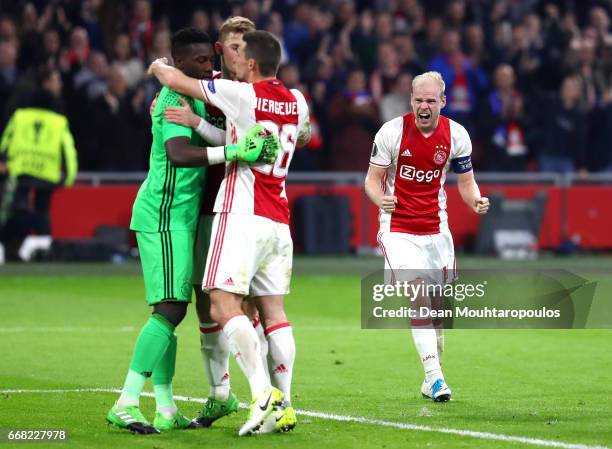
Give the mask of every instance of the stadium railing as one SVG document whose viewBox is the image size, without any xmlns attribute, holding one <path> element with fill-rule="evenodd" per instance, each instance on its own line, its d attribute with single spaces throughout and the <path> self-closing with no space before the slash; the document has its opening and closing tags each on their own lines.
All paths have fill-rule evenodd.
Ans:
<svg viewBox="0 0 612 449">
<path fill-rule="evenodd" d="M 612 197 L 612 173 L 594 173 L 584 177 L 574 174 L 477 172 L 476 177 L 484 196 L 494 192 L 502 192 L 507 199 L 532 199 L 539 191 L 545 191 L 548 197 L 538 243 L 540 248 L 556 248 L 568 241 L 574 242 L 579 247 L 587 249 L 612 249 L 612 233 L 608 232 L 612 217 L 612 209 L 607 206 L 605 199 Z M 65 238 L 86 238 L 93 233 L 97 224 L 127 226 L 131 212 L 131 206 L 139 185 L 146 177 L 146 172 L 83 172 L 78 174 L 76 186 L 70 189 L 63 189 L 57 193 L 54 203 L 54 237 Z M 364 172 L 294 172 L 289 174 L 287 192 L 291 208 L 296 199 L 306 195 L 342 195 L 350 200 L 351 248 L 356 252 L 369 253 L 377 246 L 376 237 L 378 226 L 377 210 L 363 192 Z M 472 213 L 462 202 L 456 185 L 456 177 L 450 173 L 447 182 L 447 207 L 450 224 L 456 246 L 468 249 L 479 229 L 479 217 Z M 74 214 L 67 212 L 76 208 L 81 209 L 83 216 L 81 220 L 73 220 Z"/>
</svg>

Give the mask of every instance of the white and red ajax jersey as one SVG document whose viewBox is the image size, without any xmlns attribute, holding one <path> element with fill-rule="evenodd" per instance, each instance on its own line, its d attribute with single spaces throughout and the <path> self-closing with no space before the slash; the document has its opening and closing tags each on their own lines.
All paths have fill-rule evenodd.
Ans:
<svg viewBox="0 0 612 449">
<path fill-rule="evenodd" d="M 370 162 L 373 166 L 386 168 L 386 174 L 383 180 L 385 195 L 395 195 L 398 201 L 392 214 L 380 212 L 380 231 L 398 232 L 423 235 L 436 234 L 448 229 L 446 207 L 446 195 L 443 187 L 448 170 L 452 166 L 454 173 L 464 173 L 472 170 L 470 155 L 472 150 L 470 138 L 464 127 L 454 121 L 442 116 L 439 117 L 438 125 L 432 135 L 425 137 L 416 126 L 413 113 L 409 113 L 384 124 L 375 136 Z"/>
<path fill-rule="evenodd" d="M 285 182 L 289 165 L 295 149 L 298 134 L 308 122 L 309 116 L 307 104 L 302 94 L 296 89 L 289 90 L 278 79 L 270 79 L 252 84 L 220 79 L 199 81 L 206 101 L 221 110 L 226 115 L 227 143 L 236 143 L 257 123 L 279 136 L 281 147 L 275 164 L 249 164 L 238 162 L 227 162 L 225 176 L 215 202 L 214 213 L 238 213 L 259 215 L 281 223 L 289 223 L 289 211 L 285 188 Z"/>
</svg>

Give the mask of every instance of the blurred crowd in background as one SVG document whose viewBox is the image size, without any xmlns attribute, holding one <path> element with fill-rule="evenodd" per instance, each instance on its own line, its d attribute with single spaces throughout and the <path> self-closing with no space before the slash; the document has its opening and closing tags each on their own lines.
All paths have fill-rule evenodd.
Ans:
<svg viewBox="0 0 612 449">
<path fill-rule="evenodd" d="M 57 72 L 61 80 L 52 91 L 52 107 L 67 115 L 75 141 L 81 171 L 147 171 L 150 140 L 149 106 L 160 85 L 146 74 L 147 65 L 155 58 L 170 55 L 171 33 L 187 25 L 203 29 L 216 39 L 219 26 L 228 16 L 243 15 L 280 38 L 284 56 L 279 76 L 289 88 L 300 88 L 310 102 L 314 134 L 309 147 L 296 153 L 291 170 L 366 170 L 373 137 L 382 123 L 408 111 L 412 77 L 426 70 L 438 70 L 446 81 L 447 106 L 442 113 L 467 127 L 474 143 L 473 160 L 478 170 L 568 172 L 612 171 L 612 1 L 578 0 L 543 1 L 533 0 L 343 0 L 311 1 L 285 0 L 206 1 L 186 0 L 96 0 L 0 1 L 0 130 L 16 108 L 29 105 L 37 95 L 41 67 Z"/>
</svg>

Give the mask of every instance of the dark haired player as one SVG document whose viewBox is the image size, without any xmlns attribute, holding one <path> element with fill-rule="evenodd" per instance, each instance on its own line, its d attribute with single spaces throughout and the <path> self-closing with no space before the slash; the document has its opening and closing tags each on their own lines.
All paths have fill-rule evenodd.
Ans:
<svg viewBox="0 0 612 449">
<path fill-rule="evenodd" d="M 200 80 L 189 77 L 158 59 L 148 68 L 163 84 L 183 93 L 202 99 L 223 111 L 227 121 L 227 142 L 235 142 L 255 124 L 260 124 L 280 138 L 281 149 L 275 163 L 249 166 L 242 163 L 229 163 L 215 205 L 216 216 L 213 224 L 214 246 L 208 254 L 203 287 L 210 291 L 211 316 L 222 328 L 228 339 L 230 348 L 251 387 L 252 399 L 249 417 L 238 433 L 243 436 L 259 431 L 270 416 L 276 416 L 274 430 L 290 430 L 297 424 L 290 400 L 291 377 L 295 353 L 295 345 L 291 328 L 284 310 L 284 296 L 288 293 L 292 262 L 292 243 L 288 225 L 289 215 L 285 186 L 288 168 L 297 143 L 308 140 L 308 109 L 303 95 L 295 89 L 289 90 L 276 77 L 280 56 L 280 44 L 272 34 L 264 31 L 255 31 L 244 34 L 236 64 L 236 76 L 245 83 L 227 80 Z M 249 294 L 253 296 L 265 326 L 269 344 L 268 361 L 271 366 L 283 366 L 282 370 L 273 370 L 267 378 L 260 356 L 260 344 L 252 325 L 241 309 L 242 299 Z"/>
<path fill-rule="evenodd" d="M 177 339 L 174 330 L 184 318 L 191 295 L 193 280 L 193 249 L 206 166 L 231 161 L 250 163 L 275 161 L 279 146 L 278 139 L 260 126 L 251 127 L 241 140 L 230 145 L 215 147 L 209 146 L 190 128 L 170 123 L 162 116 L 165 107 L 181 105 L 179 98 L 184 98 L 200 116 L 205 116 L 204 104 L 199 100 L 184 97 L 167 88 L 163 87 L 152 115 L 153 142 L 151 149 L 149 172 L 138 193 L 133 209 L 131 227 L 136 233 L 144 277 L 147 303 L 153 307 L 153 313 L 138 335 L 129 369 L 121 395 L 106 417 L 108 422 L 118 427 L 144 434 L 155 433 L 164 430 L 191 428 L 197 426 L 179 412 L 173 400 L 172 387 L 176 358 Z M 208 34 L 189 28 L 178 31 L 172 38 L 172 56 L 178 69 L 187 75 L 200 78 L 211 77 L 214 57 L 213 47 Z M 152 378 L 157 408 L 152 427 L 139 409 L 139 399 L 147 378 Z"/>
</svg>

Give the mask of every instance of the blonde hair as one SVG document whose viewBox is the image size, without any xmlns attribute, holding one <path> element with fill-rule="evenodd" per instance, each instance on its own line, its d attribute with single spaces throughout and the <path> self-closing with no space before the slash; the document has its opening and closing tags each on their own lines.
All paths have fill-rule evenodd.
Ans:
<svg viewBox="0 0 612 449">
<path fill-rule="evenodd" d="M 249 19 L 245 17 L 239 16 L 233 16 L 224 21 L 219 30 L 219 41 L 223 42 L 229 33 L 240 33 L 244 34 L 256 30 L 255 24 Z"/>
<path fill-rule="evenodd" d="M 429 71 L 421 74 L 413 78 L 412 85 L 413 92 L 415 87 L 419 83 L 427 81 L 434 81 L 439 85 L 440 89 L 440 98 L 444 97 L 445 91 L 445 83 L 440 73 L 436 71 Z"/>
</svg>

